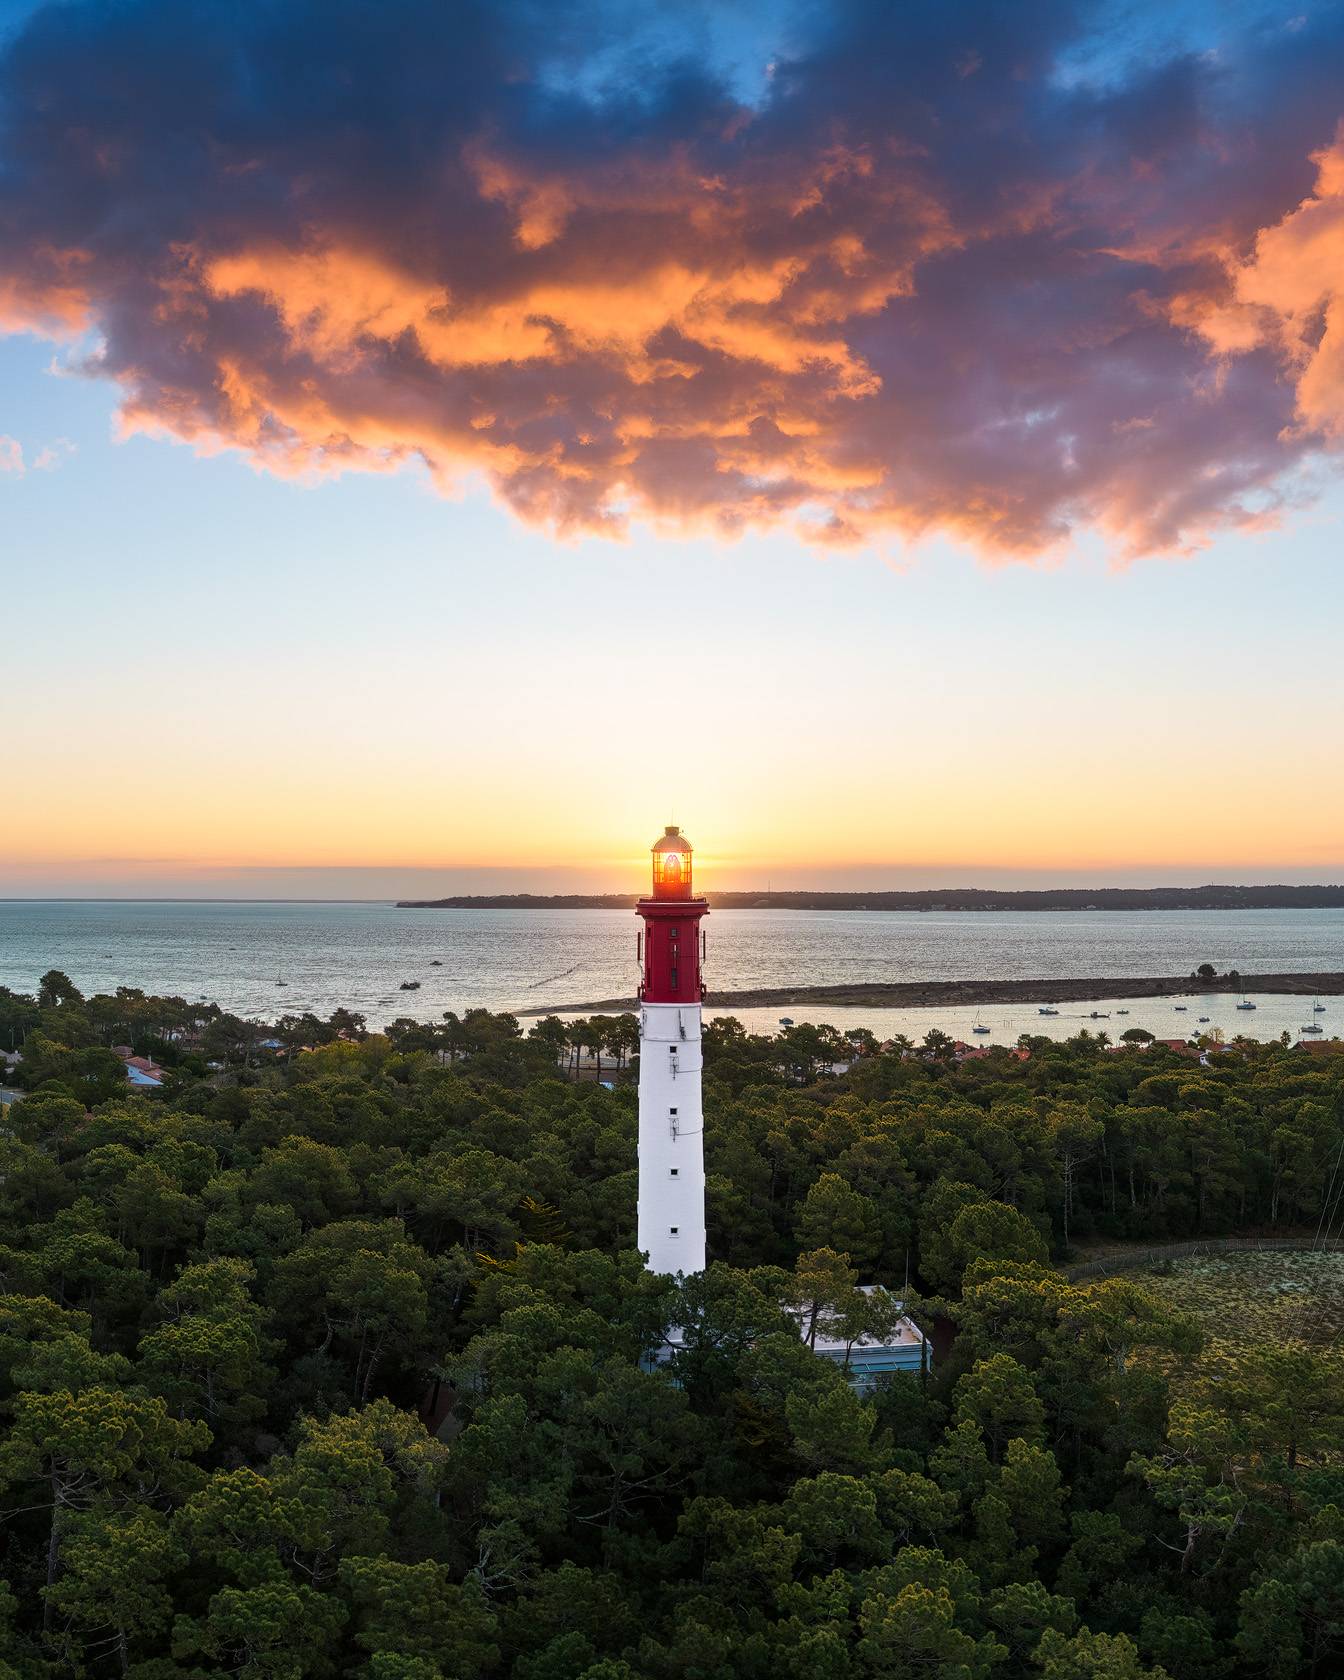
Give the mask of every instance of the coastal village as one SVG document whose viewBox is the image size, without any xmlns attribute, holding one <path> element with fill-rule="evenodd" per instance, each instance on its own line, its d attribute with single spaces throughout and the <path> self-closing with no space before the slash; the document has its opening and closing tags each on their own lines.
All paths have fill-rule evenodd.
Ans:
<svg viewBox="0 0 1344 1680">
<path fill-rule="evenodd" d="M 915 1061 L 949 1061 L 957 1065 L 991 1061 L 1002 1054 L 1023 1063 L 1031 1058 L 1031 1046 L 974 1043 L 933 1031 L 935 1043 L 910 1044 L 891 1039 L 873 1041 L 873 1051 Z M 555 1018 L 565 1028 L 565 1043 L 557 1050 L 557 1069 L 578 1080 L 597 1080 L 612 1086 L 615 1076 L 625 1075 L 625 1063 L 593 1041 L 600 1036 L 588 1022 Z M 1107 1055 L 1124 1055 L 1155 1047 L 1206 1066 L 1214 1059 L 1258 1042 L 1252 1039 L 1164 1036 L 1153 1035 L 1138 1043 L 1106 1043 L 1103 1047 Z M 256 1066 L 281 1065 L 298 1055 L 315 1052 L 332 1039 L 356 1042 L 358 1034 L 347 1027 L 337 1028 L 330 1038 L 314 1037 L 309 1042 L 276 1036 L 259 1024 L 247 1058 Z M 128 1090 L 159 1091 L 171 1082 L 174 1068 L 137 1053 L 128 1044 L 113 1044 L 112 1051 L 124 1064 Z M 208 1017 L 196 1017 L 164 1031 L 164 1038 L 182 1053 L 199 1052 L 211 1023 Z M 1344 1037 L 1298 1037 L 1292 1044 L 1296 1051 L 1320 1057 L 1344 1054 Z M 0 1106 L 21 1096 L 21 1090 L 3 1083 L 5 1073 L 12 1076 L 22 1063 L 22 1050 L 0 1050 Z M 838 1078 L 852 1071 L 856 1057 L 844 1054 L 818 1064 L 818 1069 Z M 443 1064 L 451 1064 L 455 1055 L 445 1046 L 431 1051 Z M 208 1071 L 224 1072 L 226 1062 L 206 1060 Z M 780 1024 L 783 1032 L 796 1023 Z"/>
</svg>

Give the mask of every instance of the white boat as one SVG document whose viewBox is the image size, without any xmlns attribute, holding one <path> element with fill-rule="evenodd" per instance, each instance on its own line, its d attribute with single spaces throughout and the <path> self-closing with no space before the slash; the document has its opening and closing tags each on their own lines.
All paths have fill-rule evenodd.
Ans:
<svg viewBox="0 0 1344 1680">
<path fill-rule="evenodd" d="M 1119 1009 L 1114 1013 L 1117 1015 L 1127 1015 L 1131 1012 L 1127 1009 Z"/>
<path fill-rule="evenodd" d="M 1038 1014 L 1042 1016 L 1057 1016 L 1060 1012 L 1057 1008 L 1050 1006 L 1038 1006 Z"/>
<path fill-rule="evenodd" d="M 1090 1013 L 1089 1018 L 1094 1020 L 1099 1019 L 1105 1019 L 1109 1018 L 1109 1012 L 1099 1012 L 1094 1010 Z"/>
<path fill-rule="evenodd" d="M 1254 1011 L 1258 1006 L 1244 997 L 1235 1006 L 1236 1009 L 1242 1011 Z"/>
<path fill-rule="evenodd" d="M 973 1033 L 979 1035 L 987 1035 L 993 1030 L 986 1025 L 980 1024 L 974 1024 L 972 1030 Z"/>
<path fill-rule="evenodd" d="M 1314 1022 L 1299 1029 L 1305 1034 L 1319 1034 L 1323 1032 L 1322 1026 L 1318 1023 Z"/>
</svg>

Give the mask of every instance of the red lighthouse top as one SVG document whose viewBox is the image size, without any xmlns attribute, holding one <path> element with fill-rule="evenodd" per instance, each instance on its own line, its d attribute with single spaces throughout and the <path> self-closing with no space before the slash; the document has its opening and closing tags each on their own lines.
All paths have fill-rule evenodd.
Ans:
<svg viewBox="0 0 1344 1680">
<path fill-rule="evenodd" d="M 656 899 L 689 899 L 692 894 L 692 847 L 676 826 L 668 825 L 664 834 L 652 847 L 653 870 L 652 874 L 653 894 Z"/>
<path fill-rule="evenodd" d="M 692 897 L 692 847 L 676 826 L 669 826 L 652 848 L 652 895 L 640 900 L 637 909 L 644 922 L 642 1000 L 653 1003 L 698 1004 L 702 998 L 700 919 L 709 911 L 705 899 Z"/>
</svg>

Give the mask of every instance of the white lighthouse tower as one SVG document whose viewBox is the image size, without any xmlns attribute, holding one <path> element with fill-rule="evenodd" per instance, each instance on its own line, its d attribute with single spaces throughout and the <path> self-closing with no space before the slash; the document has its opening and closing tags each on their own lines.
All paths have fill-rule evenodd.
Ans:
<svg viewBox="0 0 1344 1680">
<path fill-rule="evenodd" d="M 706 900 L 692 896 L 692 848 L 676 827 L 669 827 L 653 848 L 652 894 L 638 902 L 637 912 L 643 920 L 638 1164 L 639 1168 L 638 1243 L 654 1273 L 690 1275 L 705 1269 L 706 1250 L 702 1088 L 701 999 L 702 918 L 709 912 Z"/>
</svg>

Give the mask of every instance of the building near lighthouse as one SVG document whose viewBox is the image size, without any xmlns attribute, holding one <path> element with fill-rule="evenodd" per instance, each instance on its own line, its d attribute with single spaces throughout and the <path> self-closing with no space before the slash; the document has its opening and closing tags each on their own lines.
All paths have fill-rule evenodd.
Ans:
<svg viewBox="0 0 1344 1680">
<path fill-rule="evenodd" d="M 931 1348 L 922 1330 L 902 1312 L 894 1321 L 889 1320 L 882 1335 L 848 1331 L 831 1317 L 823 1315 L 810 1339 L 813 1353 L 844 1367 L 851 1387 L 860 1395 L 868 1395 L 879 1387 L 883 1379 L 897 1373 L 927 1373 L 931 1368 Z M 807 1339 L 805 1316 L 801 1310 L 793 1309 L 792 1314 L 799 1324 L 800 1333 Z M 878 1292 L 875 1285 L 862 1285 L 859 1290 L 870 1298 Z M 892 1300 L 893 1308 L 898 1311 L 904 1304 L 899 1300 Z"/>
<path fill-rule="evenodd" d="M 690 1275 L 705 1269 L 706 1251 L 702 1084 L 702 1005 L 704 938 L 700 925 L 708 910 L 706 899 L 694 897 L 692 847 L 676 827 L 669 826 L 652 849 L 652 891 L 636 907 L 644 927 L 639 937 L 641 984 L 638 1167 L 638 1243 L 653 1272 Z"/>
</svg>

